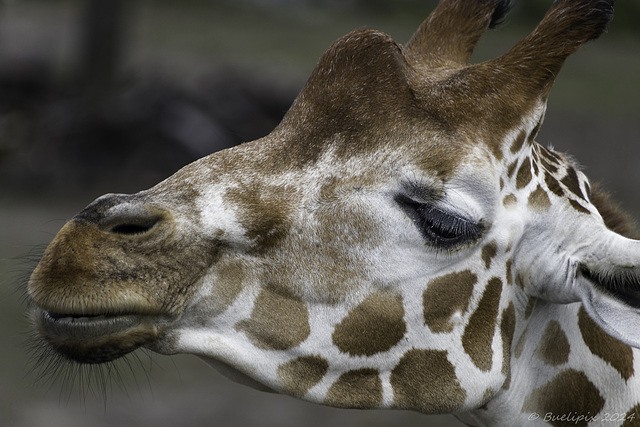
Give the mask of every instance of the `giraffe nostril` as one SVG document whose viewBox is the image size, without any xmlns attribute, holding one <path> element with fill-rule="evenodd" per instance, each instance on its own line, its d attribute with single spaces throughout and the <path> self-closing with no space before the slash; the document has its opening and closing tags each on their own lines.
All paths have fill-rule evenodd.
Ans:
<svg viewBox="0 0 640 427">
<path fill-rule="evenodd" d="M 117 235 L 130 236 L 143 235 L 155 229 L 159 223 L 163 223 L 171 217 L 169 211 L 156 205 L 149 204 L 137 196 L 114 194 L 108 194 L 101 197 L 92 203 L 75 217 L 76 219 L 97 225 L 100 230 L 106 233 Z"/>
<path fill-rule="evenodd" d="M 162 214 L 154 209 L 149 209 L 144 206 L 127 206 L 125 209 L 119 208 L 107 215 L 103 220 L 101 225 L 103 230 L 109 233 L 123 235 L 139 235 L 147 233 L 153 229 L 163 218 Z"/>
<path fill-rule="evenodd" d="M 100 229 L 104 232 L 112 234 L 129 236 L 146 234 L 156 227 L 162 221 L 168 217 L 166 211 L 154 206 L 134 200 L 127 200 L 122 196 L 108 196 L 101 199 L 86 209 L 79 217 L 88 220 L 97 224 Z"/>
<path fill-rule="evenodd" d="M 143 234 L 151 230 L 160 219 L 159 218 L 135 222 L 129 222 L 118 224 L 113 226 L 108 230 L 110 233 L 126 235 L 136 235 Z"/>
</svg>

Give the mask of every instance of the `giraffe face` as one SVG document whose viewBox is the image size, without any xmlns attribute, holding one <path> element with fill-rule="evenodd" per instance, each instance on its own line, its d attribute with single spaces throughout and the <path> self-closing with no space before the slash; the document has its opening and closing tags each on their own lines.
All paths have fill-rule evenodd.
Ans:
<svg viewBox="0 0 640 427">
<path fill-rule="evenodd" d="M 424 155 L 426 132 L 416 139 L 414 152 L 408 153 L 392 140 L 383 148 L 385 155 L 360 153 L 338 157 L 339 145 L 327 148 L 313 164 L 299 166 L 292 161 L 283 175 L 269 162 L 284 161 L 267 151 L 269 141 L 260 141 L 204 158 L 150 190 L 131 196 L 105 196 L 92 204 L 67 225 L 54 240 L 32 278 L 31 292 L 39 307 L 37 322 L 44 337 L 69 359 L 92 363 L 108 361 L 143 345 L 163 353 L 190 352 L 232 367 L 233 375 L 245 375 L 270 388 L 329 405 L 367 407 L 394 406 L 430 412 L 450 411 L 483 403 L 488 387 L 498 391 L 503 380 L 501 338 L 492 338 L 507 298 L 501 298 L 506 261 L 496 258 L 495 214 L 501 201 L 493 157 L 485 146 L 467 147 L 451 136 L 447 145 L 454 153 L 443 177 L 440 162 L 430 161 L 445 137 L 441 135 Z M 415 369 L 433 364 L 440 366 L 416 382 L 430 384 L 417 401 L 405 383 Z M 185 185 L 204 176 L 211 177 L 212 185 Z M 366 391 L 347 404 L 342 399 L 356 390 Z M 238 165 L 229 173 L 227 164 Z M 483 386 L 473 386 L 478 377 Z"/>
<path fill-rule="evenodd" d="M 287 175 L 262 173 L 252 179 L 247 176 L 270 159 L 268 154 L 257 155 L 266 141 L 214 155 L 181 171 L 180 176 L 216 176 L 216 184 L 201 191 L 196 205 L 215 204 L 196 220 L 204 234 L 215 237 L 222 250 L 198 286 L 179 320 L 152 347 L 164 353 L 183 352 L 199 354 L 220 368 L 220 362 L 245 375 L 274 390 L 333 406 L 394 407 L 440 412 L 472 407 L 484 403 L 489 389 L 499 390 L 504 378 L 502 341 L 498 319 L 510 303 L 502 288 L 507 285 L 504 231 L 493 225 L 501 202 L 498 176 L 488 167 L 494 160 L 486 147 L 471 148 L 459 160 L 454 173 L 443 180 L 435 168 L 428 169 L 428 156 L 410 158 L 390 145 L 384 156 L 337 158 L 333 147 L 320 154 L 313 166 L 287 167 Z M 417 370 L 433 364 L 439 367 L 415 378 L 414 384 L 406 386 Z M 223 173 L 218 165 L 231 162 L 241 166 L 232 173 Z M 173 178 L 150 192 L 163 193 L 163 186 L 172 186 Z M 419 398 L 408 387 L 421 387 Z M 375 170 L 375 181 L 368 173 Z"/>
<path fill-rule="evenodd" d="M 590 198 L 588 181 L 565 158 L 534 143 L 553 77 L 565 58 L 583 42 L 598 35 L 610 17 L 607 9 L 595 14 L 587 1 L 557 2 L 535 32 L 499 59 L 476 65 L 467 64 L 472 47 L 504 3 L 443 1 L 404 49 L 379 31 L 358 30 L 337 41 L 326 53 L 281 124 L 266 138 L 202 158 L 149 190 L 131 196 L 107 195 L 97 200 L 66 225 L 47 249 L 29 284 L 37 326 L 45 341 L 64 357 L 84 363 L 105 363 L 143 346 L 168 355 L 177 352 L 197 354 L 225 373 L 250 383 L 328 405 L 359 408 L 394 407 L 437 413 L 469 410 L 483 405 L 510 382 L 511 340 L 532 297 L 558 304 L 582 301 L 587 312 L 611 335 L 639 344 L 625 326 L 634 315 L 633 285 L 639 276 L 634 261 L 640 257 L 638 245 L 608 230 Z M 465 29 L 454 38 L 440 32 Z"/>
</svg>

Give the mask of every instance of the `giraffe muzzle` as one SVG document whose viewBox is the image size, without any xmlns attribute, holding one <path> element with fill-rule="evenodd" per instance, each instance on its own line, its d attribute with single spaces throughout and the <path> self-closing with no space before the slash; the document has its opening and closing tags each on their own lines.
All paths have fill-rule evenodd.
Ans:
<svg viewBox="0 0 640 427">
<path fill-rule="evenodd" d="M 34 308 L 32 316 L 39 335 L 57 353 L 68 359 L 82 363 L 99 363 L 111 361 L 142 346 L 151 345 L 166 328 L 180 316 L 195 283 L 201 275 L 201 270 L 185 271 L 179 266 L 190 265 L 206 268 L 208 260 L 196 239 L 189 239 L 181 235 L 173 215 L 165 208 L 148 202 L 143 196 L 109 195 L 99 198 L 65 225 L 45 251 L 28 284 L 28 293 Z"/>
</svg>

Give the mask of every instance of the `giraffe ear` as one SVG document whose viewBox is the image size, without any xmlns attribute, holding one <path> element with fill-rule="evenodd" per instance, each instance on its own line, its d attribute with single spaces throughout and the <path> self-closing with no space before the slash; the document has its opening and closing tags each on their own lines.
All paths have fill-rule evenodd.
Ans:
<svg viewBox="0 0 640 427">
<path fill-rule="evenodd" d="M 622 342 L 633 347 L 640 348 L 640 307 L 630 305 L 622 300 L 600 292 L 590 292 L 583 301 L 583 305 L 588 315 L 607 333 Z"/>
<path fill-rule="evenodd" d="M 613 235 L 603 247 L 598 248 L 599 252 L 585 256 L 583 260 L 578 265 L 575 288 L 589 316 L 606 332 L 621 341 L 634 347 L 640 348 L 640 241 L 628 239 L 609 231 Z"/>
</svg>

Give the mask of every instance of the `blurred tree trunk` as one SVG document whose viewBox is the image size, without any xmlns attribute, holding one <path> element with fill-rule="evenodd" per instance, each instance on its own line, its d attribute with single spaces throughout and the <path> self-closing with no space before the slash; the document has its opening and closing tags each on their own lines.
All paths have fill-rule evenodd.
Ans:
<svg viewBox="0 0 640 427">
<path fill-rule="evenodd" d="M 84 89 L 94 92 L 101 92 L 111 86 L 114 82 L 121 58 L 125 16 L 125 0 L 87 0 L 81 18 L 80 29 L 79 80 Z"/>
</svg>

